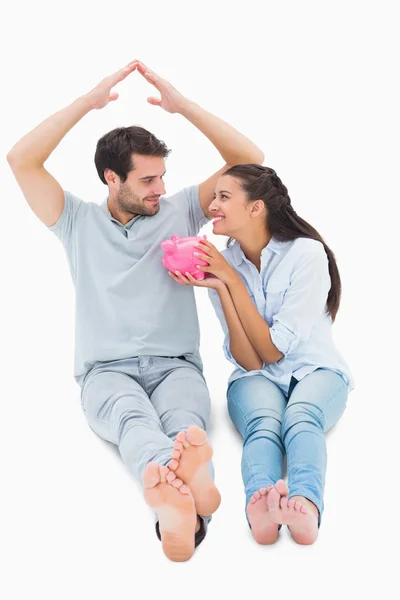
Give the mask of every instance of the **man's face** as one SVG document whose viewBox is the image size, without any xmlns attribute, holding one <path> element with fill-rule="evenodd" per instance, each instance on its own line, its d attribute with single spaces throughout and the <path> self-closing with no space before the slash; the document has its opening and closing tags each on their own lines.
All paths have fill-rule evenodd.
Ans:
<svg viewBox="0 0 400 600">
<path fill-rule="evenodd" d="M 166 172 L 164 158 L 160 157 L 148 156 L 133 154 L 133 158 L 134 170 L 129 172 L 125 183 L 119 182 L 119 186 L 115 198 L 115 204 L 118 211 L 125 214 L 134 216 L 138 215 L 149 216 L 153 216 L 158 213 L 160 207 L 159 202 L 159 197 L 166 194 L 163 178 Z"/>
</svg>

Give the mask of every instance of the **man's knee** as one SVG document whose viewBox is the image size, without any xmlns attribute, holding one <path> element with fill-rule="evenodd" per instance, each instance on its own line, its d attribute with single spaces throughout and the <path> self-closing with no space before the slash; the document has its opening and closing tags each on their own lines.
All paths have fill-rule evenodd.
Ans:
<svg viewBox="0 0 400 600">
<path fill-rule="evenodd" d="M 196 425 L 202 429 L 206 430 L 208 424 L 205 415 L 179 408 L 173 408 L 164 413 L 161 418 L 162 426 L 165 433 L 169 438 L 174 439 L 180 431 L 185 431 L 192 425 Z"/>
</svg>

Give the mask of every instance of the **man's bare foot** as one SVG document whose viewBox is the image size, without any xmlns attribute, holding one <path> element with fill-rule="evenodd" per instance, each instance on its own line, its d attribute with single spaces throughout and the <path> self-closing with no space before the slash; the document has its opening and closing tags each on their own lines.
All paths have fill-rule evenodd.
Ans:
<svg viewBox="0 0 400 600">
<path fill-rule="evenodd" d="M 271 485 L 267 488 L 260 488 L 250 499 L 246 509 L 247 515 L 251 526 L 251 530 L 253 537 L 258 544 L 269 545 L 275 543 L 278 537 L 278 524 L 273 521 L 272 520 L 268 511 L 267 498 L 270 491 L 275 486 Z"/>
<path fill-rule="evenodd" d="M 193 496 L 197 513 L 201 516 L 208 516 L 215 512 L 219 506 L 221 501 L 221 496 L 215 485 L 208 469 L 208 464 L 211 459 L 213 452 L 206 435 L 205 431 L 197 426 L 189 426 L 186 432 L 182 431 L 178 433 L 172 454 L 172 459 L 168 464 L 169 469 L 175 472 L 177 476 L 189 486 Z"/>
<path fill-rule="evenodd" d="M 301 496 L 295 496 L 288 498 L 289 489 L 283 480 L 279 480 L 268 494 L 267 502 L 270 515 L 272 520 L 276 523 L 285 524 L 289 526 L 290 532 L 295 542 L 301 544 L 306 545 L 313 544 L 316 540 L 318 536 L 318 510 L 314 504 L 307 499 Z"/>
<path fill-rule="evenodd" d="M 147 504 L 157 512 L 159 519 L 159 526 L 163 550 L 167 557 L 174 561 L 186 561 L 193 555 L 195 546 L 195 530 L 197 523 L 197 516 L 193 497 L 188 486 L 183 483 L 168 467 L 161 466 L 154 462 L 150 462 L 143 473 L 144 495 Z"/>
</svg>

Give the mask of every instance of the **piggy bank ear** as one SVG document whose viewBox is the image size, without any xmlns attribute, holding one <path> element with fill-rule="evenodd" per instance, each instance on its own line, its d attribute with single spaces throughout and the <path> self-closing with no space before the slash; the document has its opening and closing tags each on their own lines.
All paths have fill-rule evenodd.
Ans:
<svg viewBox="0 0 400 600">
<path fill-rule="evenodd" d="M 173 235 L 175 236 L 171 236 L 171 240 L 174 242 L 181 239 L 181 236 L 177 235 Z"/>
<path fill-rule="evenodd" d="M 170 240 L 166 240 L 161 243 L 161 247 L 166 253 L 174 247 L 174 243 Z"/>
</svg>

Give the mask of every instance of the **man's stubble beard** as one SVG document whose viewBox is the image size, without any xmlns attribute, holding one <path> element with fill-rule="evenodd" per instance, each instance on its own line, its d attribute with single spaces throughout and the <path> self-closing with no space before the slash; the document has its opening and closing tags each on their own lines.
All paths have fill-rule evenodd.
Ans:
<svg viewBox="0 0 400 600">
<path fill-rule="evenodd" d="M 137 215 L 144 216 L 154 216 L 159 211 L 159 205 L 146 206 L 145 201 L 135 194 L 127 185 L 122 183 L 120 186 L 118 193 L 115 199 L 116 206 L 121 213 L 132 215 L 132 218 Z"/>
</svg>

